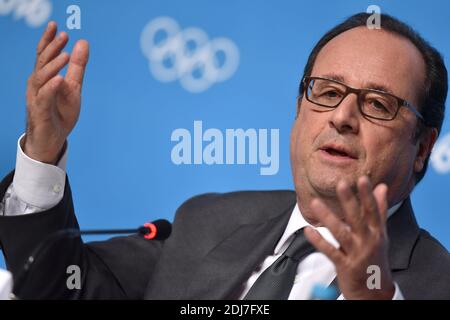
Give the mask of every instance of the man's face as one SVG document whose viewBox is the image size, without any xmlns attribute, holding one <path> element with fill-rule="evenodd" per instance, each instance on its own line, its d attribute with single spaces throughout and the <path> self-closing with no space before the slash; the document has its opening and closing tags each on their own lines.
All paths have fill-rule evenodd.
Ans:
<svg viewBox="0 0 450 320">
<path fill-rule="evenodd" d="M 305 94 L 300 102 L 299 113 L 291 133 L 291 162 L 296 190 L 313 196 L 334 197 L 338 180 L 344 179 L 354 187 L 359 176 L 368 175 L 374 185 L 384 181 L 389 187 L 388 197 L 392 206 L 392 201 L 399 201 L 410 192 L 414 182 L 413 175 L 422 169 L 423 159 L 417 158 L 418 148 L 412 139 L 417 121 L 416 116 L 406 108 L 402 107 L 394 120 L 386 121 L 365 118 L 358 109 L 356 94 L 349 94 L 336 109 L 319 108 L 305 99 Z M 328 78 L 338 77 L 347 85 L 357 88 L 372 88 L 385 87 L 395 95 L 417 106 L 420 87 L 425 77 L 425 64 L 418 49 L 405 38 L 380 30 L 370 30 L 364 27 L 358 27 L 345 32 L 334 38 L 323 47 L 316 60 L 311 75 Z M 336 148 L 344 148 L 352 154 L 353 158 L 339 156 L 332 151 Z"/>
</svg>

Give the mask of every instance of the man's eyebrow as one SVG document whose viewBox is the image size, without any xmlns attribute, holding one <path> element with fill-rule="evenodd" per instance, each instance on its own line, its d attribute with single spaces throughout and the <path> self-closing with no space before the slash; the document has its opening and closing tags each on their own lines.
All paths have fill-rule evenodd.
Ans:
<svg viewBox="0 0 450 320">
<path fill-rule="evenodd" d="M 384 85 L 377 83 L 372 82 L 368 82 L 364 85 L 363 89 L 371 89 L 385 92 L 390 94 L 394 94 L 393 91 Z M 328 73 L 330 74 L 324 74 L 319 77 L 321 77 L 341 82 L 345 84 L 347 84 L 347 83 L 344 76 L 332 73 Z"/>
<path fill-rule="evenodd" d="M 393 95 L 394 94 L 392 90 L 383 85 L 371 82 L 368 82 L 365 86 L 365 88 L 370 89 L 372 89 L 385 92 Z"/>
<path fill-rule="evenodd" d="M 319 76 L 321 77 L 337 81 L 344 83 L 346 83 L 344 77 L 340 75 L 332 73 L 327 74 L 321 75 Z"/>
</svg>

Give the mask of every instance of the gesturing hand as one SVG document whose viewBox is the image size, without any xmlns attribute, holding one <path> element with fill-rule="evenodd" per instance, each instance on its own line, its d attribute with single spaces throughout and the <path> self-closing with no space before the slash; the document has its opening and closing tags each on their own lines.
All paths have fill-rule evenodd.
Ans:
<svg viewBox="0 0 450 320">
<path fill-rule="evenodd" d="M 35 67 L 27 83 L 26 99 L 27 103 L 27 127 L 23 147 L 24 151 L 29 157 L 42 162 L 55 163 L 68 135 L 74 127 L 78 119 L 80 110 L 82 82 L 89 55 L 89 49 L 87 41 L 81 40 L 76 43 L 70 55 L 62 50 L 68 42 L 68 35 L 62 32 L 56 37 L 57 27 L 55 22 L 50 21 L 38 44 Z M 58 74 L 68 62 L 68 68 L 65 77 Z"/>
<path fill-rule="evenodd" d="M 344 221 L 338 218 L 335 213 L 318 198 L 314 199 L 310 204 L 317 220 L 330 231 L 339 243 L 340 247 L 336 248 L 324 239 L 317 231 L 310 227 L 305 228 L 305 234 L 307 238 L 317 249 L 328 257 L 335 264 L 339 288 L 346 299 L 392 299 L 395 290 L 388 262 L 388 240 L 386 226 L 388 204 L 387 203 L 387 188 L 386 184 L 378 184 L 374 190 L 367 176 L 358 179 L 357 185 L 359 201 L 346 182 L 340 181 L 337 186 L 337 193 L 344 216 Z M 367 280 L 370 275 L 366 272 L 371 264 L 380 268 L 380 289 L 367 287 Z"/>
</svg>

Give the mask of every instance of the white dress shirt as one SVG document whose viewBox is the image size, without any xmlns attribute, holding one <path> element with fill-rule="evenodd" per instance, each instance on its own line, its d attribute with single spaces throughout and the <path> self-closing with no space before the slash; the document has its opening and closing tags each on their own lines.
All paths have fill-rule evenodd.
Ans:
<svg viewBox="0 0 450 320">
<path fill-rule="evenodd" d="M 288 300 L 307 300 L 312 298 L 311 293 L 315 285 L 329 286 L 336 276 L 334 264 L 323 254 L 319 252 L 315 252 L 310 254 L 299 263 L 296 276 Z M 253 273 L 244 285 L 243 290 L 240 295 L 240 299 L 243 299 L 258 278 L 272 263 L 276 261 L 288 247 L 294 238 L 294 233 L 298 230 L 308 226 L 312 227 L 320 233 L 324 239 L 337 248 L 339 244 L 328 229 L 324 227 L 313 227 L 304 219 L 299 209 L 297 203 L 291 215 L 287 226 L 282 236 L 276 246 L 272 255 L 268 256 L 258 268 Z M 393 300 L 403 300 L 403 297 L 397 284 L 395 282 L 395 291 Z M 395 205 L 388 210 L 388 218 L 401 206 L 402 202 Z M 345 298 L 342 294 L 337 298 L 340 300 Z"/>
<path fill-rule="evenodd" d="M 11 216 L 23 214 L 36 214 L 56 206 L 62 199 L 65 186 L 65 171 L 67 159 L 67 148 L 56 166 L 33 160 L 24 153 L 21 146 L 23 135 L 18 140 L 15 174 L 13 180 L 0 204 L 0 215 L 6 215 Z M 288 300 L 310 299 L 311 291 L 315 284 L 329 286 L 336 276 L 334 265 L 325 255 L 318 251 L 309 255 L 299 263 L 293 286 L 289 296 Z M 293 239 L 293 235 L 297 230 L 310 225 L 303 217 L 297 204 L 291 215 L 289 222 L 272 255 L 268 256 L 243 285 L 240 300 L 244 297 L 257 279 L 287 248 Z M 329 230 L 323 226 L 315 229 L 328 241 L 336 247 L 340 246 Z M 403 296 L 396 282 L 394 300 L 402 300 Z M 400 207 L 401 202 L 388 209 L 388 218 Z M 345 299 L 341 294 L 338 299 Z"/>
</svg>

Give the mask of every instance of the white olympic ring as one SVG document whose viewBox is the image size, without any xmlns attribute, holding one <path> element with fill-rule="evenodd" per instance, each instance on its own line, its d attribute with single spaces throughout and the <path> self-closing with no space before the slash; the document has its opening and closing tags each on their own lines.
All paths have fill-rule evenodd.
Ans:
<svg viewBox="0 0 450 320">
<path fill-rule="evenodd" d="M 434 169 L 439 173 L 444 174 L 450 172 L 450 133 L 447 133 L 444 137 L 440 138 L 436 143 L 432 151 L 430 158 L 432 164 Z"/>
<path fill-rule="evenodd" d="M 201 92 L 207 89 L 214 83 L 224 81 L 230 78 L 236 72 L 239 62 L 239 51 L 236 45 L 230 40 L 226 38 L 217 38 L 209 40 L 208 36 L 202 29 L 191 27 L 181 31 L 176 21 L 168 17 L 158 17 L 147 24 L 141 34 L 140 43 L 143 54 L 148 58 L 150 71 L 156 79 L 162 82 L 169 82 L 179 79 L 182 86 L 187 90 L 191 92 Z M 221 66 L 218 60 L 218 56 L 221 52 L 225 56 L 224 61 Z M 162 32 L 164 36 L 163 40 L 156 41 L 158 36 Z M 201 76 L 195 76 L 194 71 L 201 71 Z M 168 66 L 163 63 L 168 60 L 173 62 Z M 188 44 L 194 45 L 194 49 L 189 49 Z"/>
</svg>

